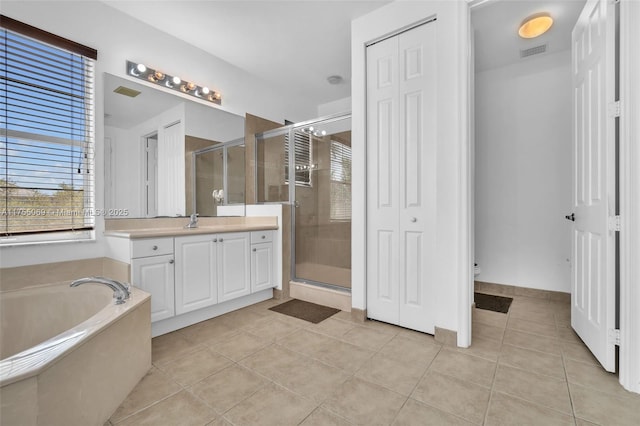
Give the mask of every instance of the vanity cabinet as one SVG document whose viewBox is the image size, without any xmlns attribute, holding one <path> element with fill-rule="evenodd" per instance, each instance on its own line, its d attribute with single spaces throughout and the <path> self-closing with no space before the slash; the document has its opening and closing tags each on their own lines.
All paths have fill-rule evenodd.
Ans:
<svg viewBox="0 0 640 426">
<path fill-rule="evenodd" d="M 175 286 L 174 275 L 174 269 L 175 265 L 173 251 L 173 238 L 162 238 L 131 241 L 131 281 L 134 285 L 151 294 L 151 321 L 153 322 L 175 316 L 174 290 Z"/>
<path fill-rule="evenodd" d="M 218 235 L 218 269 L 219 273 L 218 298 L 221 302 L 247 295 L 251 293 L 250 276 L 250 237 L 249 233 L 244 232 L 240 233 L 227 233 Z"/>
<path fill-rule="evenodd" d="M 255 231 L 251 233 L 251 291 L 255 292 L 274 287 L 274 274 L 273 231 Z"/>
</svg>

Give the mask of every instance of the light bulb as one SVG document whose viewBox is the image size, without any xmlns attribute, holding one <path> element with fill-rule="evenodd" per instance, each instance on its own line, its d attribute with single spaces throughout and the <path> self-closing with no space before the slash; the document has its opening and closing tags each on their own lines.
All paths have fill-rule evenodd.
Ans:
<svg viewBox="0 0 640 426">
<path fill-rule="evenodd" d="M 177 85 L 181 83 L 181 79 L 179 77 L 175 76 L 174 76 L 172 80 L 173 84 Z"/>
<path fill-rule="evenodd" d="M 136 68 L 139 73 L 143 73 L 146 72 L 147 69 L 145 65 L 143 64 L 138 64 L 136 67 Z"/>
<path fill-rule="evenodd" d="M 202 93 L 205 95 L 209 94 L 210 90 L 208 87 L 203 87 L 202 89 Z"/>
</svg>

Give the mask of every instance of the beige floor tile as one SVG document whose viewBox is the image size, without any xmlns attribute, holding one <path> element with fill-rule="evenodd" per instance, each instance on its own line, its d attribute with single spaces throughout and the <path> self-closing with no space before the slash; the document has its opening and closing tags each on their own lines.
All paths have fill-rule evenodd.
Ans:
<svg viewBox="0 0 640 426">
<path fill-rule="evenodd" d="M 178 331 L 156 337 L 152 339 L 152 362 L 156 365 L 160 365 L 201 348 L 199 344 L 188 339 Z"/>
<path fill-rule="evenodd" d="M 421 403 L 410 398 L 405 404 L 397 416 L 393 424 L 395 426 L 412 426 L 416 425 L 429 426 L 454 425 L 464 426 L 473 424 L 461 418 L 437 409 L 428 405 Z"/>
<path fill-rule="evenodd" d="M 563 380 L 541 375 L 534 374 L 527 371 L 522 370 L 500 365 L 497 370 L 495 383 L 493 390 L 521 398 L 537 404 L 551 408 L 572 416 L 572 407 L 567 383 Z"/>
<path fill-rule="evenodd" d="M 249 326 L 258 321 L 264 318 L 266 314 L 265 312 L 260 313 L 254 310 L 245 308 L 240 310 L 230 312 L 226 314 L 216 318 L 218 322 L 231 328 L 239 328 Z"/>
<path fill-rule="evenodd" d="M 136 386 L 116 410 L 110 419 L 113 423 L 117 422 L 130 415 L 168 396 L 179 392 L 182 388 L 170 379 L 166 374 L 154 367 L 153 366 L 150 370 Z"/>
<path fill-rule="evenodd" d="M 579 361 L 593 365 L 600 366 L 600 363 L 596 359 L 588 348 L 584 344 L 580 343 L 575 343 L 564 341 L 562 341 L 561 345 L 563 356 L 564 354 L 565 359 L 569 359 Z"/>
<path fill-rule="evenodd" d="M 429 370 L 422 379 L 413 393 L 412 398 L 465 419 L 476 424 L 482 424 L 489 401 L 490 389 L 480 386 L 476 384 Z"/>
<path fill-rule="evenodd" d="M 122 426 L 143 426 L 147 425 L 152 426 L 162 425 L 199 426 L 206 424 L 217 417 L 215 412 L 209 407 L 201 401 L 186 391 L 182 391 L 156 404 L 137 413 L 117 425 Z"/>
<path fill-rule="evenodd" d="M 352 316 L 351 312 L 341 311 L 330 317 L 332 318 L 355 323 L 359 323 L 362 324 L 358 321 L 355 321 L 352 317 Z"/>
<path fill-rule="evenodd" d="M 233 426 L 233 424 L 229 422 L 222 417 L 220 417 L 215 420 L 207 424 L 206 426 Z"/>
<path fill-rule="evenodd" d="M 579 418 L 575 418 L 576 424 L 576 426 L 599 426 L 598 424 L 584 420 Z"/>
<path fill-rule="evenodd" d="M 485 387 L 490 388 L 493 382 L 496 367 L 496 363 L 482 358 L 465 354 L 452 350 L 443 348 L 430 366 L 430 371 L 438 372 L 459 378 Z"/>
<path fill-rule="evenodd" d="M 432 339 L 416 338 L 403 333 L 399 333 L 384 346 L 380 349 L 379 354 L 391 359 L 401 362 L 414 365 L 429 366 L 442 347 Z"/>
<path fill-rule="evenodd" d="M 268 383 L 268 380 L 244 368 L 237 366 L 232 366 L 228 368 L 208 377 L 192 386 L 189 391 L 215 409 L 220 415 L 253 394 Z"/>
<path fill-rule="evenodd" d="M 483 309 L 478 309 L 476 308 L 473 313 L 473 321 L 499 328 L 505 328 L 506 326 L 508 316 L 505 313 L 495 312 Z"/>
<path fill-rule="evenodd" d="M 363 322 L 356 322 L 356 324 L 369 328 L 390 334 L 396 335 L 403 329 L 398 326 L 379 321 L 375 320 L 368 319 Z"/>
<path fill-rule="evenodd" d="M 485 424 L 488 425 L 542 425 L 546 426 L 561 425 L 575 425 L 573 416 L 561 413 L 529 402 L 515 397 L 495 392 L 492 396 Z"/>
<path fill-rule="evenodd" d="M 522 348 L 544 352 L 556 355 L 561 355 L 562 352 L 560 340 L 555 338 L 551 337 L 528 333 L 511 329 L 507 329 L 504 338 L 503 343 Z"/>
<path fill-rule="evenodd" d="M 431 343 L 435 345 L 442 346 L 442 344 L 436 341 L 434 335 L 426 333 L 408 329 L 400 327 L 397 335 L 410 338 L 418 341 L 422 343 Z"/>
<path fill-rule="evenodd" d="M 179 330 L 179 332 L 187 339 L 192 342 L 200 344 L 208 344 L 215 341 L 223 340 L 236 332 L 236 329 L 221 322 L 219 318 L 214 318 Z"/>
<path fill-rule="evenodd" d="M 289 391 L 274 384 L 271 384 L 261 389 L 237 405 L 226 413 L 225 417 L 234 424 L 241 425 L 295 425 L 301 422 L 316 408 L 315 404 Z"/>
<path fill-rule="evenodd" d="M 555 317 L 552 310 L 550 308 L 548 311 L 542 312 L 529 311 L 525 309 L 521 309 L 515 308 L 510 313 L 510 318 L 524 319 L 525 320 L 542 324 L 546 324 L 554 326 L 556 325 Z"/>
<path fill-rule="evenodd" d="M 502 342 L 503 336 L 506 328 L 500 327 L 496 327 L 477 322 L 472 323 L 472 334 L 473 338 L 477 338 L 475 337 L 486 339 L 493 340 L 499 343 Z"/>
<path fill-rule="evenodd" d="M 391 359 L 377 353 L 361 367 L 354 376 L 359 378 L 382 386 L 393 391 L 406 396 L 410 395 L 427 368 L 426 365 L 408 363 Z"/>
<path fill-rule="evenodd" d="M 304 357 L 305 356 L 278 345 L 273 344 L 260 350 L 239 362 L 241 365 L 260 374 L 261 375 L 273 380 L 275 378 L 287 373 L 289 365 Z"/>
<path fill-rule="evenodd" d="M 310 414 L 301 424 L 301 426 L 347 426 L 352 425 L 352 423 L 343 418 L 320 407 L 319 407 Z"/>
<path fill-rule="evenodd" d="M 576 417 L 602 425 L 614 425 L 619 426 L 640 424 L 640 396 L 636 395 L 637 398 L 620 398 L 591 389 L 576 385 L 570 383 L 570 390 Z"/>
<path fill-rule="evenodd" d="M 618 378 L 615 374 L 606 372 L 601 366 L 597 366 L 569 359 L 565 359 L 565 368 L 569 382 L 575 384 L 597 390 L 597 391 L 611 394 L 618 397 L 635 398 L 640 406 L 640 395 L 634 394 L 627 391 L 620 385 Z"/>
<path fill-rule="evenodd" d="M 294 332 L 278 340 L 278 344 L 294 351 L 310 355 L 323 345 L 332 343 L 340 342 L 337 339 L 315 332 L 310 329 L 299 329 Z"/>
<path fill-rule="evenodd" d="M 300 328 L 272 316 L 267 316 L 247 326 L 243 327 L 244 330 L 254 335 L 267 340 L 274 341 L 290 334 L 299 329 Z"/>
<path fill-rule="evenodd" d="M 213 342 L 209 344 L 209 348 L 218 353 L 237 362 L 246 357 L 269 345 L 270 341 L 241 330 L 222 341 L 218 342 Z"/>
<path fill-rule="evenodd" d="M 356 378 L 352 378 L 346 382 L 330 397 L 323 403 L 323 407 L 356 424 L 390 424 L 393 420 L 405 402 L 407 398 L 396 393 L 371 383 Z"/>
<path fill-rule="evenodd" d="M 493 340 L 477 337 L 473 337 L 470 348 L 455 348 L 456 351 L 465 354 L 480 357 L 491 361 L 496 362 L 501 351 L 502 343 Z"/>
<path fill-rule="evenodd" d="M 276 344 L 249 357 L 242 362 L 243 365 L 296 393 L 319 403 L 323 401 L 349 378 L 349 374 L 340 369 L 325 364 L 301 354 L 296 353 Z"/>
<path fill-rule="evenodd" d="M 342 336 L 350 330 L 357 326 L 356 324 L 331 318 L 329 318 L 319 323 L 309 326 L 309 329 L 315 332 L 320 333 L 336 338 L 342 338 Z"/>
<path fill-rule="evenodd" d="M 510 317 L 507 323 L 507 329 L 516 330 L 529 333 L 536 334 L 553 338 L 557 338 L 558 334 L 555 325 L 545 324 L 535 322 L 513 317 Z"/>
<path fill-rule="evenodd" d="M 558 338 L 563 341 L 568 341 L 573 343 L 584 344 L 580 338 L 570 326 L 569 327 L 557 326 L 557 332 Z"/>
<path fill-rule="evenodd" d="M 520 296 L 515 296 L 510 308 L 510 313 L 514 312 L 511 309 L 528 312 L 535 313 L 548 313 L 553 312 L 549 301 L 542 299 L 530 297 Z"/>
<path fill-rule="evenodd" d="M 388 333 L 382 329 L 377 329 L 370 327 L 360 326 L 356 326 L 344 334 L 341 339 L 348 343 L 368 349 L 376 351 L 380 349 L 394 337 L 394 334 Z"/>
<path fill-rule="evenodd" d="M 185 355 L 161 366 L 159 368 L 168 375 L 176 382 L 183 386 L 187 386 L 197 382 L 202 379 L 223 369 L 230 365 L 232 361 L 225 357 L 215 353 L 206 348 L 204 348 Z"/>
<path fill-rule="evenodd" d="M 520 348 L 506 344 L 503 345 L 501 354 L 499 360 L 499 364 L 513 367 L 539 374 L 546 375 L 564 380 L 565 374 L 561 356 Z"/>
</svg>

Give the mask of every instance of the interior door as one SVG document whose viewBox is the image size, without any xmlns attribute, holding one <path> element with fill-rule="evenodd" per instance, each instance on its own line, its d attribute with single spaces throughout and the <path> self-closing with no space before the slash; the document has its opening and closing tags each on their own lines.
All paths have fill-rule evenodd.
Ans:
<svg viewBox="0 0 640 426">
<path fill-rule="evenodd" d="M 572 240 L 572 273 L 571 322 L 574 329 L 607 371 L 615 371 L 615 345 L 608 335 L 615 327 L 615 233 L 610 228 L 610 222 L 615 213 L 615 118 L 608 111 L 615 97 L 615 26 L 612 3 L 606 0 L 588 0 L 572 33 L 572 65 L 574 98 L 573 102 L 574 116 L 573 155 L 574 170 L 573 189 L 573 210 L 575 217 Z"/>
</svg>

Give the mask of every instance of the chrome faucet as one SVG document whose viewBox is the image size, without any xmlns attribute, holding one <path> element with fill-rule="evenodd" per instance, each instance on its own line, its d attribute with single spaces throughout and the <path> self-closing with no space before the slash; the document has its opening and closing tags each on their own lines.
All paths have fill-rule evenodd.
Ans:
<svg viewBox="0 0 640 426">
<path fill-rule="evenodd" d="M 113 297 L 116 299 L 115 304 L 121 304 L 125 303 L 126 299 L 129 299 L 131 293 L 129 284 L 124 283 L 105 277 L 96 276 L 92 277 L 89 277 L 78 279 L 74 281 L 69 285 L 72 287 L 76 287 L 83 284 L 92 283 L 97 283 L 106 285 L 111 288 L 114 292 Z"/>
<path fill-rule="evenodd" d="M 190 215 L 190 221 L 186 226 L 185 224 L 185 228 L 197 228 L 198 226 L 198 214 L 196 213 Z"/>
</svg>

